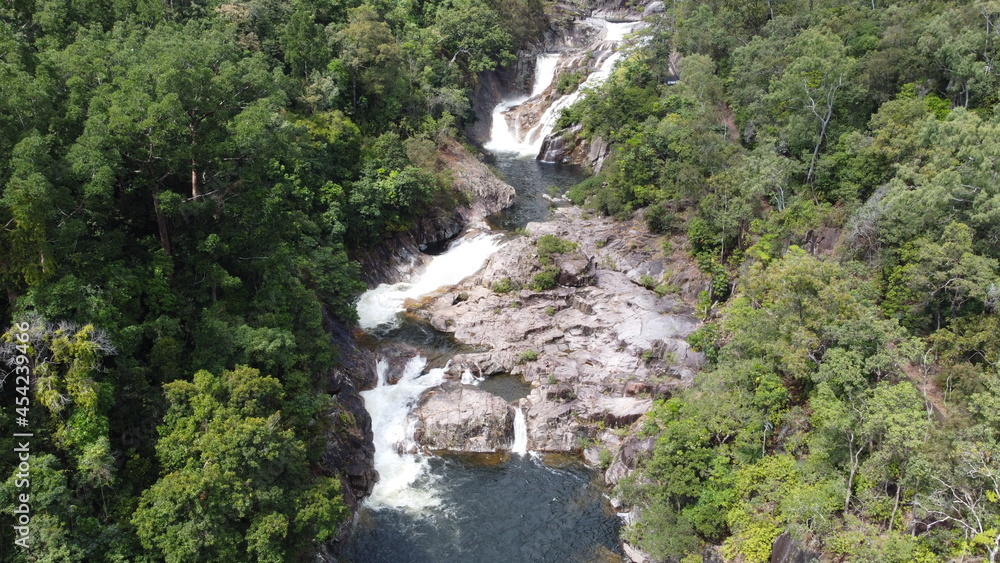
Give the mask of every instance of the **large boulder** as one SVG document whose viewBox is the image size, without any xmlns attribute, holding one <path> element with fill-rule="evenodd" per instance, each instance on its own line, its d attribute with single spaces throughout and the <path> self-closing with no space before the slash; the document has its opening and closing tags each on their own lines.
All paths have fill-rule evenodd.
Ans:
<svg viewBox="0 0 1000 563">
<path fill-rule="evenodd" d="M 564 286 L 575 287 L 581 287 L 592 285 L 595 279 L 596 271 L 596 266 L 592 258 L 583 253 L 578 251 L 567 253 L 554 256 L 555 265 L 559 268 L 557 283 Z"/>
<path fill-rule="evenodd" d="M 819 561 L 820 555 L 807 549 L 799 542 L 795 540 L 785 531 L 776 538 L 773 547 L 770 563 L 811 563 L 815 561 Z"/>
<path fill-rule="evenodd" d="M 652 563 L 656 560 L 651 555 L 632 545 L 626 542 L 623 542 L 623 550 L 631 563 Z"/>
<path fill-rule="evenodd" d="M 433 450 L 446 450 L 466 452 L 491 452 L 508 450 L 513 440 L 513 425 L 514 413 L 506 401 L 499 397 L 470 385 L 449 382 L 424 392 L 413 414 L 417 420 L 413 438 L 420 444 Z"/>
<path fill-rule="evenodd" d="M 412 314 L 427 319 L 435 328 L 453 334 L 456 340 L 479 349 L 453 356 L 448 375 L 457 379 L 465 369 L 477 375 L 511 373 L 523 377 L 534 389 L 522 403 L 531 450 L 570 452 L 593 440 L 596 428 L 620 428 L 632 425 L 650 408 L 655 397 L 669 395 L 688 384 L 703 359 L 684 339 L 700 325 L 683 295 L 655 293 L 643 277 L 652 277 L 658 283 L 684 284 L 670 273 L 687 270 L 689 258 L 662 254 L 662 239 L 649 233 L 639 220 L 622 223 L 606 218 L 585 217 L 578 208 L 558 208 L 549 222 L 528 224 L 529 235 L 515 238 L 488 259 L 483 269 L 453 288 L 422 302 Z M 538 239 L 548 234 L 575 242 L 576 250 L 550 256 L 560 273 L 557 286 L 548 290 L 516 289 L 519 283 L 527 286 L 541 266 L 535 258 Z M 465 449 L 460 439 L 454 444 L 435 439 L 444 448 Z M 706 278 L 691 278 L 692 289 L 705 287 Z M 493 290 L 502 280 L 515 289 Z"/>
</svg>

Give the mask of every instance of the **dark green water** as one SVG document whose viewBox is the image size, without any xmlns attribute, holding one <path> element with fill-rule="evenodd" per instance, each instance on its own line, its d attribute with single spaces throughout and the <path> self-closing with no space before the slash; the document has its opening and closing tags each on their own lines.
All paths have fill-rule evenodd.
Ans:
<svg viewBox="0 0 1000 563">
<path fill-rule="evenodd" d="M 586 174 L 579 166 L 545 163 L 529 157 L 516 157 L 512 155 L 498 154 L 495 164 L 506 181 L 516 188 L 517 194 L 514 205 L 490 218 L 490 224 L 494 229 L 512 231 L 524 227 L 527 223 L 544 221 L 548 216 L 553 203 L 543 196 L 548 195 L 552 186 L 556 186 L 555 192 L 561 195 L 568 188 L 586 178 Z"/>
<path fill-rule="evenodd" d="M 532 388 L 530 384 L 526 382 L 519 376 L 508 374 L 501 374 L 486 378 L 478 384 L 479 388 L 486 391 L 503 398 L 509 402 L 513 402 L 528 396 Z"/>
<path fill-rule="evenodd" d="M 623 561 L 618 544 L 619 521 L 593 478 L 593 473 L 577 462 L 551 468 L 536 456 L 515 456 L 498 463 L 483 463 L 467 458 L 433 458 L 430 463 L 432 472 L 439 477 L 434 486 L 444 500 L 441 505 L 418 514 L 386 509 L 376 511 L 364 509 L 359 516 L 351 543 L 345 551 L 343 561 L 378 563 L 428 563 L 451 562 L 504 563 L 575 563 Z"/>
</svg>

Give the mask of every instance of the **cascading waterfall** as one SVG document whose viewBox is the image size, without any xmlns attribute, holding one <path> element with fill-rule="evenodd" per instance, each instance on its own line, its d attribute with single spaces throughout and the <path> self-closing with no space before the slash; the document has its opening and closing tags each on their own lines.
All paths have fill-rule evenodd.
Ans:
<svg viewBox="0 0 1000 563">
<path fill-rule="evenodd" d="M 418 449 L 412 439 L 413 429 L 408 426 L 408 414 L 422 391 L 444 382 L 445 367 L 423 372 L 428 360 L 418 355 L 408 361 L 396 385 L 387 384 L 389 364 L 382 359 L 377 363 L 378 379 L 377 388 L 361 393 L 372 420 L 375 449 L 375 467 L 381 476 L 366 504 L 373 508 L 393 507 L 418 511 L 438 504 L 425 458 L 414 453 Z M 398 314 L 403 311 L 405 301 L 457 283 L 480 268 L 487 258 L 502 246 L 499 236 L 479 234 L 456 241 L 446 252 L 431 259 L 422 273 L 408 282 L 381 285 L 364 293 L 357 304 L 360 325 L 370 333 L 398 325 Z"/>
<path fill-rule="evenodd" d="M 401 374 L 391 373 L 390 361 L 379 360 L 377 388 L 361 393 L 372 420 L 375 450 L 375 467 L 380 477 L 343 551 L 348 560 L 361 561 L 449 561 L 466 560 L 489 561 L 540 560 L 593 561 L 597 553 L 621 555 L 617 537 L 620 521 L 608 516 L 606 500 L 583 466 L 548 467 L 538 455 L 529 455 L 526 416 L 521 407 L 514 407 L 513 456 L 499 464 L 462 457 L 423 455 L 413 437 L 415 418 L 410 414 L 423 392 L 444 382 L 447 368 L 427 369 L 428 349 L 406 362 Z M 498 166 L 519 192 L 517 221 L 533 219 L 534 208 L 523 203 L 540 189 L 579 181 L 571 170 L 518 157 L 524 155 L 535 156 L 558 116 L 558 111 L 579 98 L 556 95 L 553 83 L 560 72 L 582 65 L 587 56 L 583 50 L 541 54 L 536 61 L 535 80 L 529 95 L 506 100 L 495 109 L 489 149 L 501 154 Z M 427 261 L 420 274 L 403 283 L 381 285 L 363 294 L 357 305 L 361 327 L 383 344 L 410 343 L 399 336 L 412 321 L 400 322 L 407 301 L 455 284 L 480 269 L 488 257 L 502 246 L 500 235 L 468 235 L 451 245 L 448 251 Z M 592 71 L 585 84 L 596 84 L 607 77 L 614 63 L 615 51 L 626 26 L 607 24 L 594 58 L 586 62 Z M 485 387 L 498 379 L 463 371 L 461 382 Z M 504 165 L 519 162 L 520 173 L 509 174 Z"/>
<path fill-rule="evenodd" d="M 540 152 L 545 138 L 552 133 L 562 111 L 576 102 L 585 90 L 601 84 L 609 77 L 614 66 L 621 54 L 618 50 L 627 35 L 643 26 L 643 22 L 610 22 L 597 18 L 587 18 L 582 24 L 598 30 L 598 39 L 585 50 L 573 50 L 560 53 L 543 53 L 537 57 L 535 67 L 535 79 L 530 96 L 518 96 L 502 100 L 495 108 L 492 115 L 491 136 L 485 147 L 491 151 L 543 158 Z M 563 72 L 572 72 L 585 68 L 592 69 L 582 84 L 573 92 L 563 95 L 558 95 L 553 86 L 556 77 Z"/>
<path fill-rule="evenodd" d="M 532 91 L 529 97 L 533 97 L 537 96 L 546 90 L 551 84 L 555 76 L 557 66 L 562 57 L 559 53 L 542 53 L 536 59 L 534 81 Z"/>
<path fill-rule="evenodd" d="M 510 452 L 523 455 L 527 453 L 527 444 L 528 440 L 525 416 L 522 409 L 516 406 L 514 421 L 514 437 Z"/>
<path fill-rule="evenodd" d="M 381 328 L 399 326 L 398 314 L 404 310 L 404 304 L 406 300 L 431 293 L 442 287 L 453 285 L 475 272 L 482 266 L 486 259 L 502 246 L 499 236 L 494 235 L 478 234 L 458 241 L 445 253 L 432 259 L 420 276 L 410 281 L 393 284 L 381 284 L 377 287 L 364 293 L 357 304 L 360 326 L 369 333 Z"/>
<path fill-rule="evenodd" d="M 423 373 L 427 360 L 417 355 L 407 363 L 398 382 L 393 385 L 386 384 L 388 364 L 383 360 L 378 363 L 378 384 L 376 388 L 361 393 L 371 418 L 375 449 L 375 466 L 379 473 L 380 478 L 366 502 L 372 508 L 400 508 L 416 512 L 439 504 L 432 477 L 427 471 L 427 460 L 414 453 L 416 446 L 412 439 L 412 430 L 407 423 L 407 416 L 412 406 L 424 390 L 443 382 L 445 369 L 439 368 Z M 421 478 L 426 482 L 418 483 Z"/>
</svg>

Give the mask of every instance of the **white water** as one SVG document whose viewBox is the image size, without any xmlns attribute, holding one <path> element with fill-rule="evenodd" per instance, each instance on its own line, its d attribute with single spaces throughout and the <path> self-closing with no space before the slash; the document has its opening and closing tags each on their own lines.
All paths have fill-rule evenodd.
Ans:
<svg viewBox="0 0 1000 563">
<path fill-rule="evenodd" d="M 527 453 L 527 440 L 528 442 L 526 422 L 524 414 L 521 408 L 517 407 L 515 411 L 514 426 L 514 439 L 511 448 L 512 453 L 523 455 Z"/>
<path fill-rule="evenodd" d="M 375 450 L 374 464 L 380 478 L 366 504 L 375 509 L 391 507 L 417 512 L 440 504 L 426 458 L 416 453 L 418 449 L 412 438 L 413 432 L 408 415 L 423 390 L 442 383 L 447 367 L 423 371 L 428 360 L 417 355 L 407 363 L 398 382 L 393 385 L 387 384 L 389 364 L 382 359 L 377 363 L 378 381 L 376 388 L 361 393 L 372 420 Z M 407 299 L 422 296 L 444 287 L 453 285 L 477 271 L 489 256 L 502 246 L 500 236 L 480 234 L 464 238 L 452 244 L 446 252 L 431 259 L 422 273 L 406 283 L 384 284 L 364 293 L 357 304 L 360 325 L 366 330 L 395 325 Z"/>
<path fill-rule="evenodd" d="M 640 22 L 609 22 L 605 20 L 597 18 L 587 18 L 586 20 L 590 25 L 603 28 L 604 32 L 602 38 L 604 41 L 617 42 L 623 41 L 628 34 L 633 32 L 644 25 Z"/>
<path fill-rule="evenodd" d="M 540 94 L 550 86 L 555 76 L 556 68 L 563 55 L 556 53 L 542 53 L 536 58 L 534 82 L 530 97 L 534 97 Z"/>
<path fill-rule="evenodd" d="M 445 369 L 439 368 L 422 373 L 427 360 L 417 355 L 408 362 L 400 379 L 394 386 L 386 384 L 387 363 L 383 360 L 378 363 L 378 383 L 376 388 L 361 393 L 372 420 L 375 450 L 374 463 L 380 478 L 366 504 L 373 508 L 398 508 L 416 512 L 436 506 L 440 503 L 434 484 L 433 476 L 427 472 L 428 463 L 424 457 L 410 452 L 417 450 L 412 438 L 412 429 L 406 421 L 412 406 L 424 390 L 443 382 Z"/>
<path fill-rule="evenodd" d="M 516 120 L 509 123 L 507 117 L 507 112 L 521 104 L 529 98 L 519 97 L 502 101 L 493 109 L 490 139 L 484 144 L 484 148 L 494 152 L 514 153 L 526 156 L 537 154 L 537 150 L 529 143 L 524 143 L 518 140 L 520 136 Z"/>
<path fill-rule="evenodd" d="M 426 458 L 419 454 L 415 443 L 409 413 L 422 392 L 443 382 L 446 367 L 425 372 L 426 359 L 419 356 L 408 361 L 398 382 L 394 385 L 387 384 L 388 362 L 378 362 L 378 383 L 376 388 L 361 393 L 372 420 L 375 450 L 375 467 L 381 477 L 365 504 L 374 509 L 394 508 L 420 514 L 441 504 L 441 496 Z M 447 252 L 432 259 L 421 275 L 408 282 L 389 285 L 383 284 L 363 294 L 357 305 L 360 327 L 370 332 L 382 327 L 398 325 L 398 313 L 403 312 L 405 300 L 426 295 L 444 287 L 456 284 L 482 267 L 487 258 L 502 246 L 498 236 L 478 235 L 454 243 Z M 521 97 L 504 101 L 495 108 L 491 138 L 486 147 L 497 152 L 511 152 L 533 156 L 538 154 L 541 143 L 550 132 L 561 110 L 579 99 L 583 88 L 594 86 L 606 80 L 620 54 L 615 51 L 617 44 L 637 24 L 614 24 L 595 19 L 589 24 L 604 27 L 604 36 L 594 49 L 600 65 L 576 92 L 556 99 L 546 110 L 538 124 L 530 132 L 517 131 L 517 119 L 507 120 L 505 114 L 530 98 Z M 580 57 L 580 52 L 563 55 L 543 54 L 536 61 L 536 71 L 531 96 L 536 98 L 549 90 L 560 64 L 570 57 Z M 512 453 L 528 454 L 526 419 L 519 407 L 515 412 Z M 467 371 L 461 379 L 475 384 L 480 380 Z"/>
<path fill-rule="evenodd" d="M 429 294 L 441 288 L 453 285 L 479 270 L 488 257 L 503 245 L 498 235 L 478 235 L 456 241 L 445 253 L 433 258 L 422 274 L 412 281 L 393 284 L 383 284 L 363 294 L 357 304 L 360 326 L 369 332 L 379 327 L 398 326 L 398 314 L 404 310 L 404 304 L 406 300 Z"/>
<path fill-rule="evenodd" d="M 569 67 L 581 58 L 581 53 L 573 51 L 557 54 L 547 53 L 539 55 L 536 60 L 535 79 L 530 96 L 520 96 L 503 100 L 497 105 L 492 114 L 491 136 L 484 146 L 491 151 L 538 157 L 545 138 L 551 134 L 563 110 L 577 102 L 585 90 L 600 85 L 610 76 L 615 63 L 622 54 L 617 50 L 628 34 L 645 25 L 640 22 L 613 23 L 599 18 L 588 18 L 582 23 L 600 30 L 599 38 L 587 50 L 592 52 L 599 62 L 598 66 L 574 92 L 557 98 L 546 106 L 541 116 L 529 130 L 522 132 L 516 109 L 529 100 L 533 101 L 547 91 L 555 79 L 559 69 Z"/>
<path fill-rule="evenodd" d="M 532 144 L 523 142 L 516 120 L 508 121 L 507 112 L 544 92 L 551 84 L 554 79 L 557 66 L 562 58 L 562 54 L 554 53 L 544 53 L 537 56 L 535 66 L 534 80 L 530 96 L 518 96 L 501 101 L 494 109 L 492 113 L 491 133 L 490 138 L 484 145 L 486 149 L 496 152 L 514 153 L 525 156 L 535 156 L 539 149 Z"/>
<path fill-rule="evenodd" d="M 546 109 L 535 128 L 530 131 L 526 137 L 535 149 L 535 155 L 539 152 L 544 139 L 552 132 L 563 110 L 577 102 L 587 89 L 595 87 L 606 81 L 610 75 L 617 60 L 621 57 L 621 53 L 615 52 L 606 57 L 597 70 L 591 73 L 581 85 L 573 92 L 559 98 Z"/>
</svg>

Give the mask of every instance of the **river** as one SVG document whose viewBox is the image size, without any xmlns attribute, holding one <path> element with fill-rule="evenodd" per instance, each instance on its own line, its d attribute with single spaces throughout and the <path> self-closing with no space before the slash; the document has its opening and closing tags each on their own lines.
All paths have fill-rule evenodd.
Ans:
<svg viewBox="0 0 1000 563">
<path fill-rule="evenodd" d="M 535 160 L 541 141 L 558 116 L 558 109 L 569 105 L 578 93 L 557 98 L 531 131 L 521 132 L 502 115 L 547 90 L 562 63 L 579 53 L 544 53 L 536 60 L 536 80 L 530 96 L 503 100 L 494 113 L 493 137 L 487 145 L 501 174 L 518 191 L 514 206 L 489 220 L 494 231 L 464 233 L 410 280 L 392 285 L 384 284 L 365 293 L 358 303 L 360 325 L 381 346 L 403 342 L 421 351 L 395 373 L 387 361 L 380 361 L 378 387 L 362 393 L 373 422 L 376 467 L 381 478 L 360 511 L 340 560 L 359 563 L 444 562 L 622 562 L 619 536 L 621 521 L 604 494 L 603 475 L 588 469 L 576 457 L 528 452 L 523 412 L 515 411 L 515 436 L 509 453 L 435 456 L 421 454 L 413 440 L 408 414 L 421 392 L 442 382 L 448 357 L 462 346 L 425 324 L 402 316 L 404 301 L 454 284 L 477 271 L 514 231 L 533 221 L 545 221 L 554 196 L 585 177 L 580 168 Z M 589 24 L 604 28 L 602 45 L 607 51 L 588 83 L 593 85 L 608 76 L 626 25 L 596 21 Z M 514 402 L 531 388 L 514 376 L 499 376 L 482 380 L 467 372 L 462 380 Z"/>
</svg>

